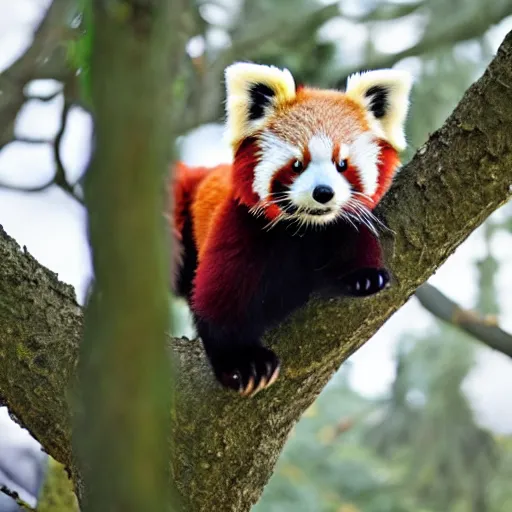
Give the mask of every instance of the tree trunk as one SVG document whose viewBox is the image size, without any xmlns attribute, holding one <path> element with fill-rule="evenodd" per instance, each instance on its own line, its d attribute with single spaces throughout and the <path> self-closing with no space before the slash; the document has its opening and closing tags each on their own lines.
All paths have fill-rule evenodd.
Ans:
<svg viewBox="0 0 512 512">
<path fill-rule="evenodd" d="M 109 0 L 92 1 L 90 77 L 95 132 L 93 156 L 86 174 L 84 188 L 95 280 L 86 309 L 84 335 L 80 350 L 73 442 L 84 483 L 81 503 L 83 511 L 100 512 L 159 512 L 171 510 L 171 498 L 169 462 L 171 458 L 168 441 L 171 407 L 169 390 L 171 386 L 170 362 L 166 355 L 166 333 L 170 325 L 168 291 L 170 250 L 165 221 L 162 214 L 166 207 L 163 191 L 166 183 L 170 141 L 174 140 L 171 123 L 174 97 L 168 84 L 178 75 L 183 47 L 181 40 L 179 18 L 172 13 L 182 11 L 181 0 L 157 0 L 113 2 Z"/>
</svg>

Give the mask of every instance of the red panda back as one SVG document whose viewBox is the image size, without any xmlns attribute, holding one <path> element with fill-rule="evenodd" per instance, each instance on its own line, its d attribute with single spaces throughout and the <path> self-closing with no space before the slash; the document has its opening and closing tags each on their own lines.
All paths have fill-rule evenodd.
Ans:
<svg viewBox="0 0 512 512">
<path fill-rule="evenodd" d="M 216 211 L 229 195 L 231 191 L 231 164 L 222 164 L 212 168 L 202 167 L 190 167 L 182 163 L 178 163 L 175 168 L 174 173 L 173 187 L 174 205 L 173 209 L 174 226 L 180 239 L 188 217 L 192 222 L 193 236 L 199 259 L 214 221 Z"/>
</svg>

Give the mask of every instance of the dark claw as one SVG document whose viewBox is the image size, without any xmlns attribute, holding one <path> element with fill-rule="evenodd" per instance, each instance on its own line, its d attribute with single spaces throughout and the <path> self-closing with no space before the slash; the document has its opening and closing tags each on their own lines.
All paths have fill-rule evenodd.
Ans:
<svg viewBox="0 0 512 512">
<path fill-rule="evenodd" d="M 271 350 L 259 345 L 234 349 L 218 351 L 212 355 L 211 362 L 215 374 L 220 383 L 225 387 L 233 390 L 239 393 L 243 396 L 252 396 L 258 392 L 274 383 L 278 376 L 280 363 L 278 358 Z"/>
<path fill-rule="evenodd" d="M 385 269 L 366 268 L 355 271 L 342 279 L 342 286 L 343 290 L 346 295 L 362 297 L 372 295 L 377 293 L 388 287 L 390 282 L 390 276 L 388 271 Z"/>
</svg>

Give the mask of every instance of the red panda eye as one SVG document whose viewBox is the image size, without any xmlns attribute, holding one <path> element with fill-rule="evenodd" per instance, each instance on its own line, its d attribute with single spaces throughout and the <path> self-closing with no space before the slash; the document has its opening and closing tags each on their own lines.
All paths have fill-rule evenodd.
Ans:
<svg viewBox="0 0 512 512">
<path fill-rule="evenodd" d="M 338 171 L 339 172 L 341 173 L 347 170 L 348 168 L 348 161 L 349 160 L 345 159 L 340 162 L 336 163 L 336 167 Z"/>
<path fill-rule="evenodd" d="M 300 172 L 302 171 L 304 167 L 302 162 L 299 160 L 295 160 L 292 165 L 293 170 L 296 172 Z"/>
</svg>

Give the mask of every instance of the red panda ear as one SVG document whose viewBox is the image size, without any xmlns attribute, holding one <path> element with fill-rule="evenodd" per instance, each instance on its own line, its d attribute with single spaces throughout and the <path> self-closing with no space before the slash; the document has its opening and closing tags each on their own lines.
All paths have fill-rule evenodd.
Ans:
<svg viewBox="0 0 512 512">
<path fill-rule="evenodd" d="M 386 141 L 398 151 L 402 151 L 407 146 L 404 131 L 404 126 L 409 106 L 409 97 L 412 85 L 412 77 L 408 72 L 388 69 L 352 74 L 348 79 L 347 84 L 346 95 L 358 103 L 365 109 L 372 131 L 379 137 Z"/>
<path fill-rule="evenodd" d="M 228 138 L 235 149 L 241 141 L 255 132 L 263 126 L 268 118 L 279 105 L 293 100 L 297 94 L 294 80 L 290 72 L 286 69 L 282 70 L 272 66 L 260 65 L 249 63 L 235 63 L 227 68 L 225 72 L 227 94 L 226 101 Z"/>
</svg>

